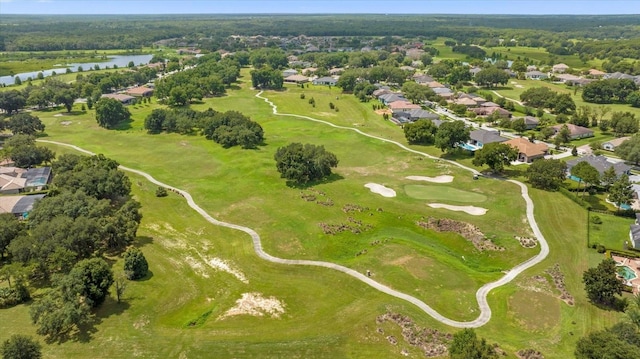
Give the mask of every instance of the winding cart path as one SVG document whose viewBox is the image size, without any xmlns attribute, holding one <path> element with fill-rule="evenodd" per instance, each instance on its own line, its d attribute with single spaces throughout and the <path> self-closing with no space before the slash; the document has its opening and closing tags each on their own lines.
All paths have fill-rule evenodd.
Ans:
<svg viewBox="0 0 640 359">
<path fill-rule="evenodd" d="M 334 263 L 319 261 L 287 259 L 279 258 L 266 253 L 263 249 L 259 234 L 251 228 L 218 220 L 211 216 L 195 202 L 193 198 L 188 192 L 161 182 L 145 172 L 124 166 L 119 166 L 122 170 L 134 173 L 144 177 L 152 183 L 166 188 L 179 194 L 185 198 L 189 206 L 209 222 L 215 225 L 233 229 L 247 233 L 252 239 L 254 250 L 257 256 L 267 261 L 285 265 L 298 265 L 323 267 L 342 272 L 359 280 L 384 293 L 414 304 L 436 320 L 450 326 L 460 328 L 472 328 L 479 327 L 487 323 L 491 318 L 492 313 L 487 301 L 487 296 L 490 291 L 511 281 L 520 273 L 544 260 L 549 252 L 548 245 L 538 227 L 533 214 L 534 206 L 529 196 L 527 187 L 518 181 L 508 180 L 520 186 L 522 196 L 526 202 L 527 217 L 532 229 L 540 244 L 541 250 L 538 255 L 514 267 L 500 279 L 482 286 L 476 293 L 476 297 L 481 314 L 475 320 L 466 322 L 456 321 L 443 316 L 421 300 L 410 295 L 400 292 L 380 283 L 361 273 L 349 268 Z M 277 107 L 259 92 L 256 96 L 264 100 L 272 107 L 274 115 L 293 117 L 325 124 L 336 128 L 354 131 L 364 136 L 373 138 L 396 145 L 407 151 L 430 158 L 436 158 L 425 153 L 411 149 L 398 142 L 365 133 L 358 129 L 340 126 L 324 121 L 305 116 L 290 114 L 281 114 L 277 112 Z M 95 155 L 95 153 L 71 144 L 48 140 L 38 139 L 38 142 L 47 143 L 69 147 L 89 155 Z M 447 161 L 472 173 L 479 174 L 476 170 L 452 161 Z"/>
</svg>

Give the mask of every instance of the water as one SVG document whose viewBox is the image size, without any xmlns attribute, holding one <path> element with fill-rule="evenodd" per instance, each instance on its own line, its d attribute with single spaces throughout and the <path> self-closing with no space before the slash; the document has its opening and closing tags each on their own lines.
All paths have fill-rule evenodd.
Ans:
<svg viewBox="0 0 640 359">
<path fill-rule="evenodd" d="M 109 56 L 107 61 L 99 62 L 77 63 L 71 63 L 57 68 L 39 71 L 20 73 L 13 76 L 4 76 L 0 77 L 0 84 L 11 85 L 15 84 L 15 77 L 19 77 L 22 81 L 26 81 L 30 77 L 35 80 L 39 72 L 42 72 L 45 77 L 51 76 L 54 71 L 58 74 L 66 73 L 68 67 L 72 72 L 76 72 L 81 65 L 85 73 L 96 65 L 97 65 L 102 69 L 106 68 L 107 66 L 111 68 L 116 65 L 120 68 L 126 68 L 131 60 L 136 66 L 142 64 L 147 65 L 153 56 L 149 54 L 147 55 L 119 55 Z"/>
<path fill-rule="evenodd" d="M 630 268 L 626 266 L 618 266 L 617 271 L 618 274 L 628 281 L 637 278 L 637 277 L 634 271 Z"/>
<path fill-rule="evenodd" d="M 479 147 L 466 143 L 462 143 L 458 146 L 461 147 L 466 150 L 473 151 L 475 151 L 479 149 Z"/>
</svg>

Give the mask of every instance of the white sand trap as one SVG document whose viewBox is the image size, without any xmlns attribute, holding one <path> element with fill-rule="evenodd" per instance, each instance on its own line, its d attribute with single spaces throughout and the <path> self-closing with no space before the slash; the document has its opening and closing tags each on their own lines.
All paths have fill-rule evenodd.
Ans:
<svg viewBox="0 0 640 359">
<path fill-rule="evenodd" d="M 242 282 L 248 284 L 249 282 L 245 275 L 239 270 L 235 268 L 226 261 L 219 258 L 212 258 L 206 261 L 212 268 L 226 272 L 232 275 Z"/>
<path fill-rule="evenodd" d="M 514 87 L 519 88 L 525 88 L 523 87 L 525 86 L 521 85 L 517 84 L 519 85 L 514 85 Z"/>
<path fill-rule="evenodd" d="M 382 195 L 384 197 L 396 197 L 396 192 L 392 189 L 379 184 L 373 183 L 368 183 L 364 185 L 371 190 L 371 192 Z"/>
<path fill-rule="evenodd" d="M 409 176 L 405 177 L 406 179 L 418 181 L 426 181 L 436 183 L 449 183 L 453 181 L 454 177 L 449 175 L 441 175 L 436 177 L 414 176 Z"/>
<path fill-rule="evenodd" d="M 272 317 L 279 318 L 281 314 L 284 314 L 285 310 L 284 311 L 285 304 L 273 296 L 268 298 L 263 297 L 261 293 L 253 293 L 243 293 L 241 298 L 236 301 L 236 305 L 220 317 L 220 319 L 231 316 L 242 315 L 263 316 L 266 314 Z"/>
<path fill-rule="evenodd" d="M 460 206 L 450 205 L 438 203 L 429 203 L 428 205 L 433 208 L 441 208 L 448 209 L 454 211 L 462 211 L 468 214 L 478 216 L 486 214 L 487 209 L 473 206 Z"/>
</svg>

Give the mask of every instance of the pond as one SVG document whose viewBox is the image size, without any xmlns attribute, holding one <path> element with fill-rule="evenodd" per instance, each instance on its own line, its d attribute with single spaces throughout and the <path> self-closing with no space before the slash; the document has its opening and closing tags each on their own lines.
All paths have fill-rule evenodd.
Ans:
<svg viewBox="0 0 640 359">
<path fill-rule="evenodd" d="M 77 72 L 79 67 L 82 66 L 83 70 L 86 71 L 98 64 L 101 70 L 107 67 L 107 66 L 111 68 L 116 65 L 120 68 L 126 68 L 131 60 L 136 65 L 147 65 L 153 56 L 154 55 L 149 54 L 145 55 L 122 55 L 108 56 L 109 61 L 79 63 L 71 63 L 63 65 L 57 68 L 39 71 L 20 73 L 13 76 L 0 76 L 0 84 L 11 85 L 15 83 L 15 77 L 19 77 L 23 81 L 27 80 L 30 77 L 35 80 L 39 72 L 42 72 L 45 77 L 51 76 L 53 72 L 60 74 L 66 73 L 68 68 L 73 72 Z"/>
</svg>

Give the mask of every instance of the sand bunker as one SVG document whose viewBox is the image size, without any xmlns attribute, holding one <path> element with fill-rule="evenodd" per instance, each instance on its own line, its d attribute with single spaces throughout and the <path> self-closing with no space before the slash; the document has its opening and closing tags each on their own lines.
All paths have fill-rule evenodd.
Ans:
<svg viewBox="0 0 640 359">
<path fill-rule="evenodd" d="M 249 283 L 249 282 L 245 275 L 241 271 L 237 269 L 232 267 L 228 262 L 223 260 L 219 258 L 210 258 L 207 262 L 212 268 L 226 272 L 232 275 L 244 283 Z"/>
<path fill-rule="evenodd" d="M 268 298 L 263 297 L 261 293 L 243 293 L 241 298 L 236 301 L 236 305 L 220 317 L 221 319 L 226 317 L 238 315 L 244 315 L 261 316 L 268 315 L 272 317 L 279 318 L 281 314 L 284 314 L 285 310 L 284 311 L 285 304 L 273 296 Z"/>
<path fill-rule="evenodd" d="M 384 197 L 396 197 L 396 192 L 392 189 L 379 184 L 373 183 L 368 183 L 364 185 L 371 190 L 371 192 L 382 195 Z"/>
<path fill-rule="evenodd" d="M 477 216 L 486 214 L 487 209 L 473 206 L 460 206 L 450 205 L 438 203 L 429 203 L 428 205 L 433 208 L 441 208 L 448 209 L 454 211 L 462 211 L 468 214 Z"/>
<path fill-rule="evenodd" d="M 434 183 L 449 183 L 453 181 L 454 177 L 449 175 L 441 175 L 436 177 L 414 176 L 409 176 L 405 177 L 406 179 L 418 181 L 426 181 Z"/>
</svg>

